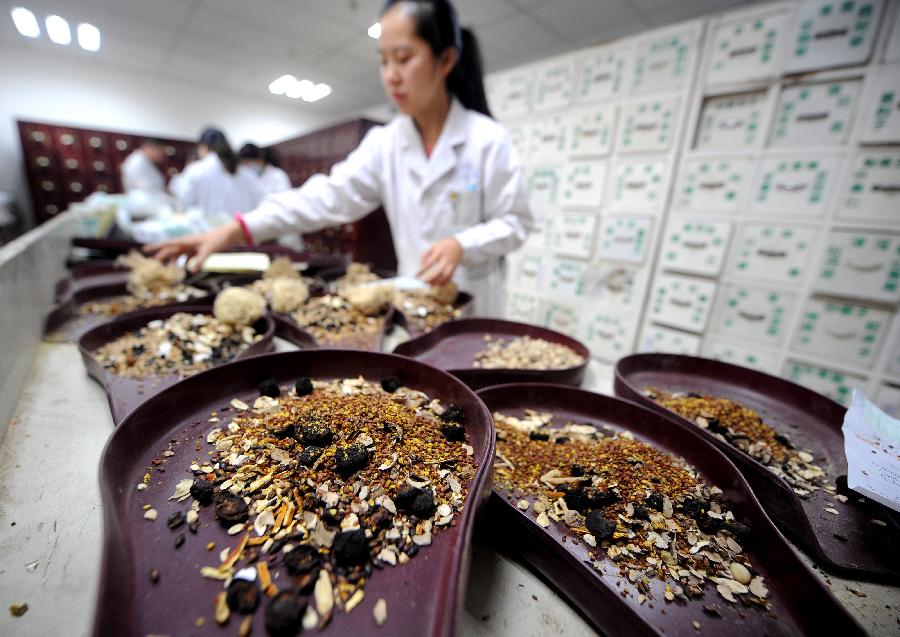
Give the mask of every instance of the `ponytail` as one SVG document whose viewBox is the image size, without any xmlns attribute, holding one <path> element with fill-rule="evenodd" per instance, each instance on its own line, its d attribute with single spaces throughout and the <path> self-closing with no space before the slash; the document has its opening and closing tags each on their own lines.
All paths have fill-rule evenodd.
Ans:
<svg viewBox="0 0 900 637">
<path fill-rule="evenodd" d="M 238 163 L 238 159 L 227 140 L 225 134 L 220 130 L 212 127 L 208 127 L 202 132 L 198 143 L 203 145 L 216 154 L 229 174 L 236 174 Z"/>
<path fill-rule="evenodd" d="M 483 80 L 482 62 L 476 37 L 470 29 L 460 27 L 456 12 L 450 0 L 387 0 L 382 11 L 382 15 L 395 4 L 402 3 L 407 13 L 415 22 L 416 34 L 428 44 L 434 56 L 438 57 L 451 47 L 456 50 L 457 62 L 445 81 L 448 92 L 456 97 L 464 107 L 491 117 L 487 102 Z"/>
</svg>

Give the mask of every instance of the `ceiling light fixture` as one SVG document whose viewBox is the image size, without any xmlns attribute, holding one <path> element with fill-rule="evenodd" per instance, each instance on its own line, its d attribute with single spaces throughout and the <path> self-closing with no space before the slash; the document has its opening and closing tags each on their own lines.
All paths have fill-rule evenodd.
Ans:
<svg viewBox="0 0 900 637">
<path fill-rule="evenodd" d="M 382 29 L 380 22 L 376 22 L 369 27 L 367 31 L 369 37 L 376 40 L 380 38 Z"/>
<path fill-rule="evenodd" d="M 41 33 L 39 24 L 34 14 L 26 8 L 20 7 L 13 7 L 10 12 L 16 28 L 22 36 L 30 38 L 35 38 L 39 37 Z"/>
<path fill-rule="evenodd" d="M 77 28 L 77 39 L 80 47 L 86 51 L 95 52 L 100 49 L 101 41 L 101 35 L 99 29 L 90 23 L 80 23 Z"/>
<path fill-rule="evenodd" d="M 284 74 L 269 84 L 269 91 L 276 95 L 284 95 L 293 99 L 302 99 L 307 102 L 314 102 L 324 98 L 331 94 L 332 90 L 329 85 L 322 83 L 317 84 L 307 79 L 298 79 L 289 74 Z"/>
<path fill-rule="evenodd" d="M 69 45 L 71 42 L 71 33 L 68 22 L 62 17 L 55 15 L 51 15 L 46 18 L 45 23 L 48 35 L 52 42 L 61 45 Z"/>
</svg>

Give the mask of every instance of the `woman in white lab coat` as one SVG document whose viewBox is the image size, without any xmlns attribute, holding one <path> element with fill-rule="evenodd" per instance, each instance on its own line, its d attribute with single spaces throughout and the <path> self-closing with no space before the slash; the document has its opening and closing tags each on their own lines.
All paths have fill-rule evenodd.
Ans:
<svg viewBox="0 0 900 637">
<path fill-rule="evenodd" d="M 238 165 L 238 161 L 223 132 L 214 128 L 207 128 L 202 132 L 197 148 L 198 160 L 187 165 L 172 187 L 172 192 L 180 209 L 187 210 L 192 208 L 199 209 L 208 214 L 246 212 L 257 207 L 264 196 L 258 178 L 248 169 L 241 169 Z"/>
<path fill-rule="evenodd" d="M 467 30 L 460 29 L 454 9 L 448 0 L 388 0 L 381 19 L 382 32 L 379 45 L 382 85 L 401 113 L 387 125 L 371 128 L 357 149 L 327 175 L 314 175 L 300 188 L 267 197 L 257 209 L 214 231 L 149 247 L 162 259 L 182 253 L 195 254 L 201 262 L 211 252 L 239 244 L 264 241 L 290 231 L 309 232 L 358 219 L 382 205 L 389 219 L 400 275 L 419 276 L 436 286 L 454 280 L 460 288 L 475 294 L 477 314 L 501 316 L 504 302 L 504 255 L 522 245 L 532 224 L 521 163 L 504 128 L 489 117 L 475 37 Z"/>
<path fill-rule="evenodd" d="M 165 160 L 165 154 L 163 144 L 160 140 L 148 138 L 143 140 L 140 147 L 132 152 L 123 162 L 120 168 L 123 189 L 126 194 L 137 192 L 153 195 L 165 195 L 165 178 L 159 166 Z"/>
<path fill-rule="evenodd" d="M 240 164 L 247 167 L 258 176 L 264 195 L 273 194 L 291 189 L 290 177 L 279 165 L 271 149 L 263 149 L 252 143 L 245 143 L 238 152 Z"/>
</svg>

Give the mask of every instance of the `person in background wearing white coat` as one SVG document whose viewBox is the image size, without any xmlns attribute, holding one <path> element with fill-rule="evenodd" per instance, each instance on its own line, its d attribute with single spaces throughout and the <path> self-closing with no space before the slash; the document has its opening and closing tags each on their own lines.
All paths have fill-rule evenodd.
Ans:
<svg viewBox="0 0 900 637">
<path fill-rule="evenodd" d="M 261 187 L 265 195 L 282 192 L 291 188 L 290 178 L 287 174 L 278 164 L 271 149 L 263 149 L 252 143 L 245 143 L 237 154 L 241 165 L 250 168 L 259 178 Z"/>
<path fill-rule="evenodd" d="M 143 140 L 139 148 L 135 149 L 123 162 L 120 168 L 123 189 L 125 194 L 130 194 L 137 191 L 151 195 L 166 195 L 166 189 L 165 177 L 159 167 L 165 158 L 164 145 L 160 140 L 148 138 Z"/>
<path fill-rule="evenodd" d="M 201 134 L 197 148 L 198 160 L 186 166 L 173 188 L 172 192 L 180 210 L 186 210 L 192 208 L 199 209 L 207 214 L 247 212 L 257 207 L 262 199 L 263 195 L 258 178 L 248 169 L 241 169 L 238 165 L 238 160 L 222 131 L 214 128 L 207 128 Z"/>
<path fill-rule="evenodd" d="M 501 316 L 504 299 L 504 255 L 522 245 L 532 225 L 522 167 L 506 130 L 489 117 L 475 36 L 459 26 L 454 8 L 448 0 L 388 0 L 382 13 L 379 48 L 382 84 L 400 113 L 387 125 L 372 128 L 346 160 L 334 166 L 329 176 L 315 175 L 300 188 L 270 196 L 255 210 L 212 232 L 150 246 L 146 249 L 163 259 L 184 253 L 195 254 L 201 263 L 209 253 L 236 245 L 264 241 L 289 231 L 307 232 L 357 220 L 381 205 L 386 211 L 398 257 L 399 275 L 419 276 L 431 284 L 441 285 L 453 279 L 461 289 L 474 293 L 476 314 Z"/>
</svg>

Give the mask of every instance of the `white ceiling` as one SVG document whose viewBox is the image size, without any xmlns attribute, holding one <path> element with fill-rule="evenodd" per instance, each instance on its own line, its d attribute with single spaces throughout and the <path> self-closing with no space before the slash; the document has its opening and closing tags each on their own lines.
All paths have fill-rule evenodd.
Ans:
<svg viewBox="0 0 900 637">
<path fill-rule="evenodd" d="M 79 56 L 98 64 L 122 66 L 145 72 L 194 81 L 283 103 L 287 101 L 310 113 L 353 113 L 383 102 L 376 64 L 376 42 L 366 36 L 366 30 L 376 19 L 384 0 L 78 0 L 2 0 L 5 10 L 0 22 L 0 42 L 11 47 L 52 49 L 61 56 Z M 463 25 L 474 27 L 480 42 L 487 72 L 495 71 L 693 17 L 749 4 L 755 0 L 454 0 Z M 58 47 L 44 38 L 33 42 L 18 35 L 9 16 L 10 7 L 24 5 L 40 17 L 55 12 L 72 22 L 89 21 L 102 31 L 103 43 L 100 53 L 88 54 L 75 47 Z M 295 102 L 268 93 L 268 83 L 285 73 L 331 84 L 334 94 L 316 103 Z"/>
</svg>

